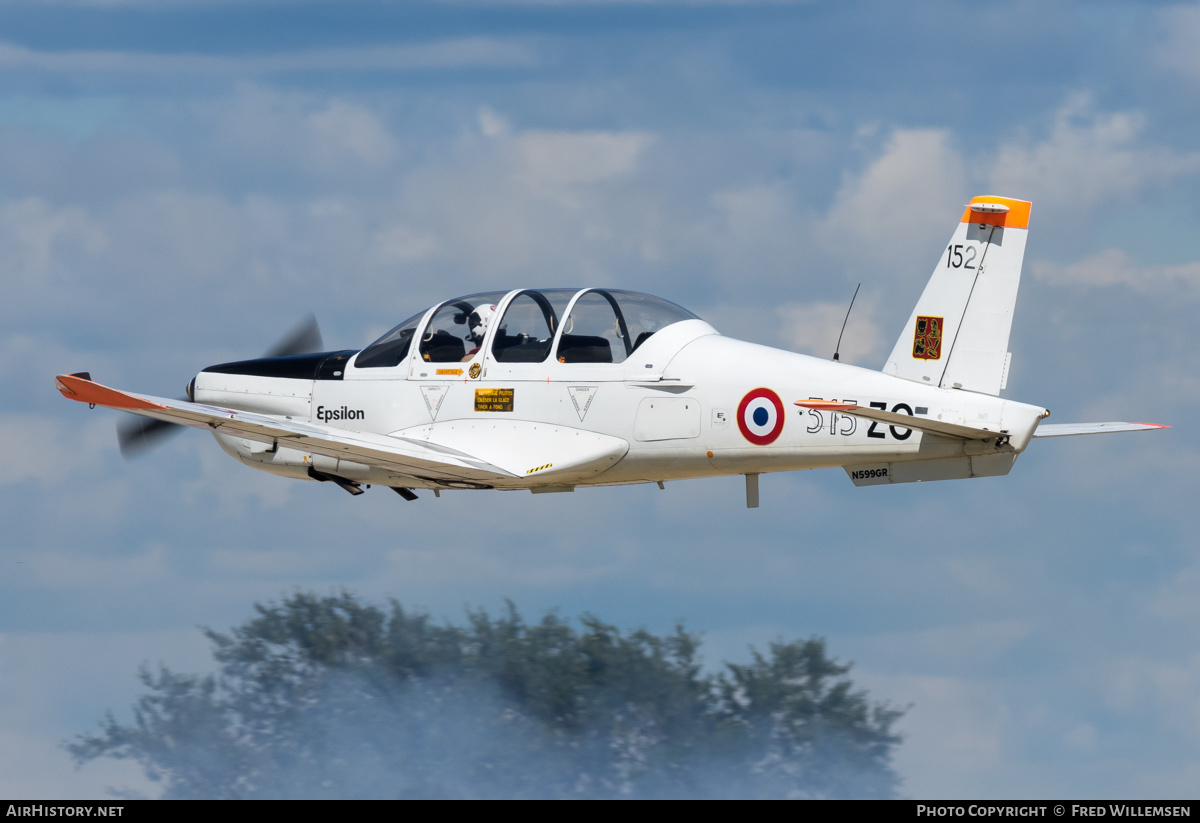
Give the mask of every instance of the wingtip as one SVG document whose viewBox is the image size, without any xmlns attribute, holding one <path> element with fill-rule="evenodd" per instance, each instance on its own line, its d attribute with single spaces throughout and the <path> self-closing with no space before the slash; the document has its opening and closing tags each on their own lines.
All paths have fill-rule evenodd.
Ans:
<svg viewBox="0 0 1200 823">
<path fill-rule="evenodd" d="M 77 393 L 71 388 L 71 383 L 77 380 L 86 380 L 90 382 L 90 374 L 86 372 L 62 374 L 55 376 L 55 387 L 65 396 L 71 398 L 75 397 Z"/>
</svg>

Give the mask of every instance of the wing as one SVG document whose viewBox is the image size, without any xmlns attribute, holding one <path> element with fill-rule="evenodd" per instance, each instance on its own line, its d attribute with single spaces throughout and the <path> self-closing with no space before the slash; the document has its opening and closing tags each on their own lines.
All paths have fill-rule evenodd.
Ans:
<svg viewBox="0 0 1200 823">
<path fill-rule="evenodd" d="M 1171 428 L 1165 425 L 1133 422 L 1104 422 L 1094 423 L 1041 424 L 1034 433 L 1033 437 L 1054 437 L 1118 432 L 1141 431 Z"/>
<path fill-rule="evenodd" d="M 629 449 L 626 441 L 596 433 L 522 421 L 466 422 L 429 431 L 430 426 L 390 435 L 345 430 L 268 415 L 119 391 L 74 375 L 58 375 L 55 386 L 69 399 L 116 409 L 197 428 L 212 430 L 260 442 L 277 443 L 302 451 L 360 463 L 400 473 L 434 479 L 509 486 L 530 486 L 530 475 L 536 475 L 538 484 L 565 474 L 594 474 L 614 464 Z"/>
</svg>

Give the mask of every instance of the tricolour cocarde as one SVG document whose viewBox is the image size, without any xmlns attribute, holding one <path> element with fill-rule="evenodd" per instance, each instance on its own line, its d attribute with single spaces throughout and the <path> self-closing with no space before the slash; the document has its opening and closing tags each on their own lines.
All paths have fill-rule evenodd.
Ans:
<svg viewBox="0 0 1200 823">
<path fill-rule="evenodd" d="M 756 388 L 745 395 L 740 402 L 737 415 L 738 427 L 744 437 L 750 442 L 756 445 L 768 445 L 774 442 L 782 432 L 785 418 L 783 405 L 778 395 L 769 388 Z"/>
</svg>

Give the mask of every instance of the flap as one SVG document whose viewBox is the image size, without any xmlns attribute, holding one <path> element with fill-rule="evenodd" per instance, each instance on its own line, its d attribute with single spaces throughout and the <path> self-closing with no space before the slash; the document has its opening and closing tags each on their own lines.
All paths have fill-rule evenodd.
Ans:
<svg viewBox="0 0 1200 823">
<path fill-rule="evenodd" d="M 574 480 L 595 475 L 611 467 L 625 455 L 629 447 L 627 440 L 586 430 L 522 420 L 469 419 L 437 422 L 395 432 L 395 436 L 444 448 L 457 453 L 470 454 L 515 476 L 533 478 L 552 477 L 559 483 L 568 474 Z"/>
</svg>

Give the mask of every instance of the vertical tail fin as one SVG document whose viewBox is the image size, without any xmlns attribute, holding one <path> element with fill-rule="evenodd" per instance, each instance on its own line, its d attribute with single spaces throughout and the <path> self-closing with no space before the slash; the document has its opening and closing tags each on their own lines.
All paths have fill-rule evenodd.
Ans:
<svg viewBox="0 0 1200 823">
<path fill-rule="evenodd" d="M 997 395 L 1007 384 L 1010 357 L 1008 343 L 1028 231 L 1030 202 L 1007 198 L 987 196 L 974 198 L 965 209 L 960 222 L 882 371 L 919 383 Z"/>
</svg>

